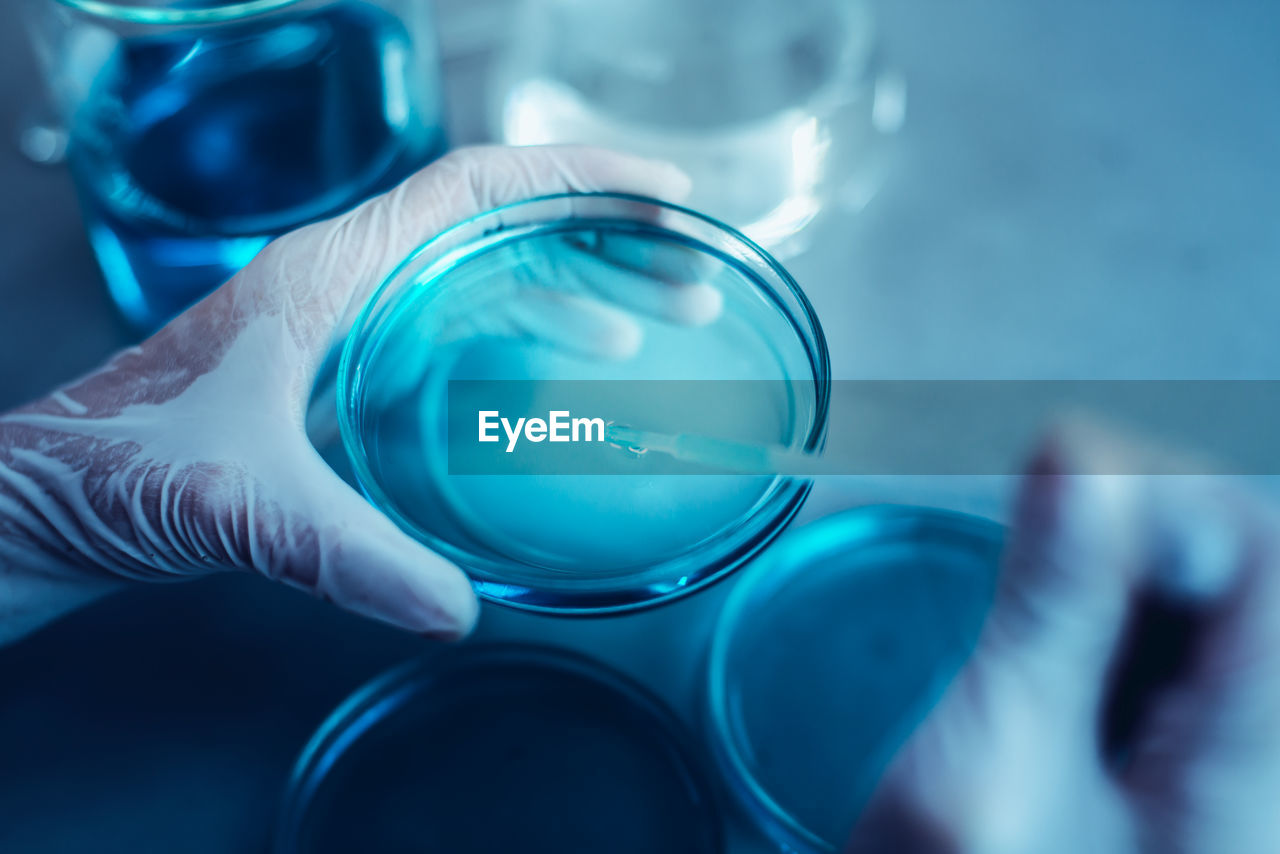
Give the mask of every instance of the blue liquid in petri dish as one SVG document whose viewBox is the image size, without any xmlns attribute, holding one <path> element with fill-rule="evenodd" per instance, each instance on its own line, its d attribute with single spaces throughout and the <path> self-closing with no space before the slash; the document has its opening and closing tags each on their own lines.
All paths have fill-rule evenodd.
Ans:
<svg viewBox="0 0 1280 854">
<path fill-rule="evenodd" d="M 318 10 L 121 41 L 114 45 L 86 100 L 71 123 L 68 156 L 78 187 L 87 228 L 112 296 L 126 318 L 142 331 L 152 330 L 212 290 L 244 266 L 271 238 L 307 222 L 333 215 L 391 186 L 441 153 L 445 145 L 437 106 L 424 116 L 421 104 L 435 104 L 436 95 L 414 90 L 436 83 L 414 72 L 413 46 L 405 27 L 394 17 L 368 4 L 353 2 Z"/>
<path fill-rule="evenodd" d="M 358 692 L 323 725 L 300 760 L 282 810 L 274 854 L 395 854 L 417 852 L 460 854 L 606 852 L 613 854 L 717 854 L 723 850 L 721 820 L 714 796 L 686 736 L 668 709 L 638 686 L 597 664 L 558 652 L 526 647 L 470 647 L 390 673 Z"/>
<path fill-rule="evenodd" d="M 768 446 L 812 449 L 825 430 L 826 346 L 798 291 L 788 301 L 741 258 L 652 223 L 580 216 L 499 229 L 461 247 L 390 282 L 354 332 L 346 356 L 345 431 L 358 479 L 373 502 L 405 530 L 468 570 L 483 596 L 537 610 L 584 613 L 631 608 L 679 595 L 740 564 L 779 532 L 807 495 L 808 483 L 773 474 L 671 473 L 668 458 L 606 443 L 573 445 L 557 458 L 591 472 L 521 471 L 477 474 L 448 468 L 476 438 L 476 407 L 450 409 L 449 383 L 456 380 L 505 383 L 517 417 L 564 408 L 566 383 L 588 383 L 594 394 L 589 415 L 665 434 L 690 432 Z M 641 332 L 641 346 L 627 358 L 600 358 L 574 351 L 576 324 L 553 313 L 530 324 L 529 313 L 547 306 L 546 294 L 599 297 L 637 287 L 636 270 L 658 279 L 662 271 L 691 270 L 724 299 L 721 315 L 707 325 L 685 325 L 635 311 L 629 315 Z M 705 396 L 676 406 L 666 387 L 650 395 L 644 381 L 700 382 Z M 615 265 L 583 264 L 582 246 L 610 246 Z M 579 210 L 594 204 L 615 214 L 635 201 L 577 197 Z M 520 220 L 520 205 L 494 218 Z"/>
<path fill-rule="evenodd" d="M 728 601 L 715 635 L 709 670 L 709 714 L 716 754 L 733 789 L 764 829 L 789 850 L 806 853 L 841 851 L 862 807 L 895 753 L 936 703 L 974 646 L 994 593 L 1003 533 L 995 522 L 929 508 L 878 506 L 845 511 L 791 532 L 746 573 Z"/>
</svg>

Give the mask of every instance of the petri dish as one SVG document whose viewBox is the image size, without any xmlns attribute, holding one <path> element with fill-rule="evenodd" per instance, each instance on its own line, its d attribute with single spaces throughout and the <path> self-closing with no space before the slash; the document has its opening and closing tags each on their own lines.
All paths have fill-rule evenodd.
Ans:
<svg viewBox="0 0 1280 854">
<path fill-rule="evenodd" d="M 321 725 L 298 759 L 278 816 L 274 854 L 386 854 L 428 851 L 485 854 L 503 851 L 529 852 L 608 851 L 612 854 L 714 854 L 723 850 L 719 810 L 685 735 L 670 711 L 643 688 L 600 664 L 566 652 L 530 646 L 490 645 L 455 648 L 392 670 L 358 690 Z"/>
<path fill-rule="evenodd" d="M 418 249 L 381 285 L 354 324 L 338 368 L 339 425 L 355 479 L 368 498 L 407 532 L 468 571 L 481 597 L 534 611 L 596 615 L 640 608 L 692 592 L 744 564 L 785 527 L 810 491 L 804 478 L 683 465 L 666 454 L 612 441 L 534 445 L 525 434 L 511 454 L 507 430 L 492 420 L 494 444 L 478 444 L 477 418 L 487 411 L 513 422 L 558 411 L 599 418 L 599 431 L 584 436 L 602 440 L 606 422 L 664 436 L 695 434 L 793 452 L 819 452 L 825 439 L 830 376 L 826 344 L 816 314 L 794 280 L 766 252 L 728 226 L 692 211 L 642 197 L 605 193 L 550 196 L 509 205 L 455 226 Z"/>
<path fill-rule="evenodd" d="M 1003 536 L 1002 526 L 981 518 L 935 509 L 888 505 L 861 508 L 829 516 L 788 534 L 742 575 L 719 616 L 708 661 L 705 711 L 712 751 L 731 792 L 761 829 L 786 850 L 803 853 L 841 851 L 862 806 L 890 759 L 939 698 L 972 649 L 993 596 Z"/>
</svg>

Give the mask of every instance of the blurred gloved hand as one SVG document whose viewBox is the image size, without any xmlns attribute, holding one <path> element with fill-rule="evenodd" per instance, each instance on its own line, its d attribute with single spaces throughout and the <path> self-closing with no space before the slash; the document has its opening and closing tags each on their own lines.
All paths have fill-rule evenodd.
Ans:
<svg viewBox="0 0 1280 854">
<path fill-rule="evenodd" d="M 461 149 L 416 174 L 395 189 L 336 219 L 304 227 L 271 243 L 246 269 L 140 346 L 120 353 L 97 372 L 0 419 L 0 643 L 15 637 L 128 579 L 167 580 L 201 575 L 217 569 L 243 567 L 313 592 L 347 609 L 429 635 L 452 638 L 466 633 L 475 621 L 477 604 L 464 574 L 402 533 L 336 476 L 322 461 L 303 432 L 307 402 L 318 368 L 375 287 L 413 249 L 458 220 L 519 199 L 559 192 L 609 190 L 678 198 L 688 192 L 688 178 L 668 165 L 587 148 Z M 597 345 L 582 348 L 605 356 L 626 356 L 636 333 L 625 311 L 584 295 L 542 308 L 560 315 L 561 325 L 528 310 L 511 322 L 536 335 L 539 328 L 572 328 Z M 667 319 L 703 323 L 719 309 L 718 293 L 699 286 L 652 289 L 637 298 Z"/>
<path fill-rule="evenodd" d="M 1043 448 L 1023 484 L 1002 582 L 977 649 L 939 704 L 890 765 L 845 851 L 849 854 L 1060 854 L 1130 852 L 1169 854 L 1266 854 L 1280 850 L 1274 817 L 1280 790 L 1280 513 L 1238 487 L 1207 476 L 1123 476 L 1078 473 L 1132 470 L 1113 463 L 1132 451 L 1092 430 L 1065 431 Z"/>
</svg>

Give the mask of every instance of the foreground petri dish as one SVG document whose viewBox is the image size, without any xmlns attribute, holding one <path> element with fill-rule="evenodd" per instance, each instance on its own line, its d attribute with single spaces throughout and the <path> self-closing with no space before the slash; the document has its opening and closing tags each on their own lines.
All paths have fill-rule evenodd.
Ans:
<svg viewBox="0 0 1280 854">
<path fill-rule="evenodd" d="M 605 422 L 668 437 L 692 433 L 788 451 L 817 452 L 825 437 L 829 375 L 826 344 L 813 309 L 789 275 L 764 251 L 728 227 L 688 210 L 640 197 L 610 194 L 568 194 L 521 202 L 476 217 L 445 232 L 418 250 L 383 284 L 355 323 L 339 367 L 339 423 L 357 481 L 371 501 L 414 537 L 468 570 L 481 596 L 524 608 L 565 613 L 606 613 L 641 607 L 690 592 L 743 564 L 784 528 L 808 494 L 808 481 L 774 474 L 680 468 L 668 454 L 603 439 Z M 581 443 L 538 443 L 525 432 L 513 446 L 498 419 L 547 418 L 554 412 L 599 418 L 596 434 L 588 424 Z M 478 419 L 490 411 L 492 444 L 478 444 Z"/>
<path fill-rule="evenodd" d="M 714 753 L 730 790 L 762 828 L 781 846 L 796 853 L 841 851 L 859 811 L 893 754 L 937 701 L 973 647 L 994 592 L 1003 528 L 992 521 L 946 511 L 899 506 L 876 506 L 844 512 L 807 525 L 783 538 L 745 573 L 727 601 L 715 631 L 708 665 L 707 720 Z"/>
<path fill-rule="evenodd" d="M 279 815 L 274 854 L 385 854 L 428 851 L 455 854 L 602 852 L 613 854 L 714 854 L 723 850 L 719 812 L 679 724 L 659 701 L 626 678 L 588 659 L 552 649 L 498 645 L 455 649 L 394 669 L 357 691 L 323 723 L 298 760 Z"/>
</svg>

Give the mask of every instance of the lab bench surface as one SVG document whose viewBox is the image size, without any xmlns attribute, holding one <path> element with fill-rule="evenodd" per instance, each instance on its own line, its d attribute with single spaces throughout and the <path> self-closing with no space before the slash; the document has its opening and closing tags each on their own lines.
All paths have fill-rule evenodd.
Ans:
<svg viewBox="0 0 1280 854">
<path fill-rule="evenodd" d="M 1077 4 L 998 0 L 951 5 L 916 1 L 881 5 L 887 53 L 909 80 L 909 110 L 887 185 L 864 212 L 835 214 L 815 229 L 813 249 L 789 264 L 827 327 L 836 378 L 1273 378 L 1280 375 L 1274 320 L 1279 315 L 1280 173 L 1273 160 L 1280 134 L 1279 7 L 1265 2 L 1205 4 L 1188 0 Z M 265 850 L 287 770 L 311 731 L 343 696 L 387 666 L 430 649 L 429 643 L 340 613 L 327 605 L 252 578 L 228 575 L 190 584 L 149 586 L 110 598 L 0 652 L 0 850 L 28 854 L 155 851 L 252 852 Z M 38 79 L 11 3 L 0 12 L 0 53 L 7 57 L 0 91 L 0 410 L 33 397 L 93 366 L 130 338 L 109 305 L 81 227 L 67 172 L 23 162 L 11 141 Z M 701 661 L 710 621 L 733 580 L 689 599 L 648 613 L 613 620 L 555 621 L 486 606 L 480 638 L 532 638 L 586 650 L 650 684 L 694 724 Z M 915 500 L 1000 516 L 1011 484 L 1002 478 L 906 479 L 891 493 L 867 493 L 852 479 L 819 481 L 804 517 L 872 500 Z M 486 61 L 483 52 L 449 61 L 449 88 L 455 142 L 480 138 L 476 107 Z M 734 852 L 765 850 L 764 844 L 739 827 Z"/>
</svg>

